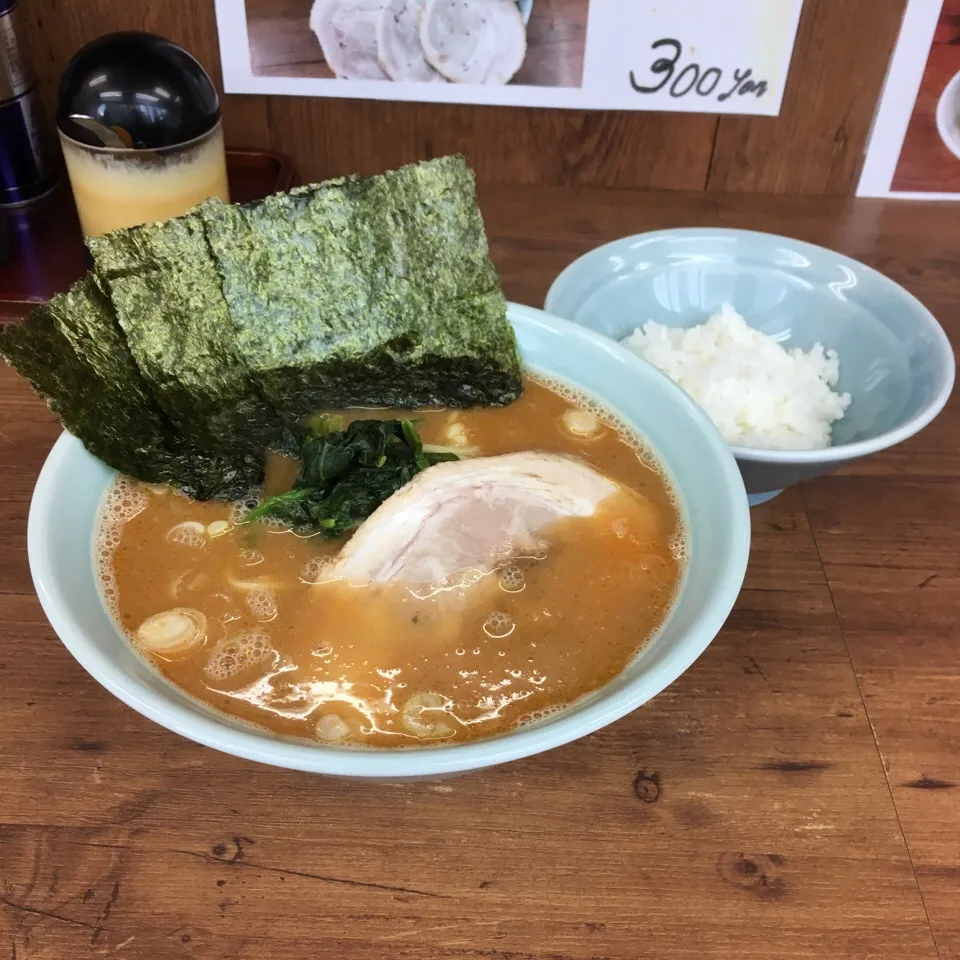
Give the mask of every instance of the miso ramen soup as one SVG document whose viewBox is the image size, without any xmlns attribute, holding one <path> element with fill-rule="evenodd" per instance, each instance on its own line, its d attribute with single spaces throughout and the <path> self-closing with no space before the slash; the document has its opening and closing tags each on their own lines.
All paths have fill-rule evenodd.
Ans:
<svg viewBox="0 0 960 960">
<path fill-rule="evenodd" d="M 455 450 L 466 462 L 520 452 L 561 455 L 613 482 L 590 514 L 563 515 L 524 540 L 497 528 L 498 494 L 446 526 L 436 551 L 440 568 L 464 538 L 481 536 L 496 544 L 489 564 L 458 569 L 436 582 L 363 582 L 332 575 L 346 541 L 299 535 L 281 525 L 243 522 L 251 503 L 194 502 L 176 491 L 119 478 L 104 496 L 96 550 L 103 598 L 122 630 L 142 656 L 183 692 L 217 710 L 284 736 L 352 747 L 398 747 L 459 742 L 495 735 L 562 710 L 617 676 L 649 641 L 670 609 L 683 568 L 683 532 L 672 492 L 652 454 L 610 416 L 567 391 L 528 377 L 523 397 L 506 409 L 417 411 L 417 426 L 425 446 Z M 269 466 L 264 494 L 275 493 L 291 485 L 298 465 L 277 457 Z M 405 549 L 417 534 L 419 520 L 413 514 L 401 524 Z M 397 411 L 351 411 L 346 418 L 396 418 Z M 392 549 L 375 527 L 371 549 Z M 441 481 L 449 463 L 423 471 Z M 381 512 L 404 495 L 403 488 L 380 508 Z"/>
</svg>

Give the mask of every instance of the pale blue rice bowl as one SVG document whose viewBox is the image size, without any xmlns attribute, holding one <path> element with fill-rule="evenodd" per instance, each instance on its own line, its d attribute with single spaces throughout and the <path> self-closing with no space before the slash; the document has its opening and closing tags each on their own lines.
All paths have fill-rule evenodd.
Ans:
<svg viewBox="0 0 960 960">
<path fill-rule="evenodd" d="M 832 444 L 826 449 L 787 451 L 732 447 L 752 503 L 763 502 L 787 486 L 823 475 L 908 439 L 929 424 L 942 410 L 952 391 L 955 375 L 954 353 L 945 332 L 927 308 L 898 284 L 854 259 L 818 246 L 772 234 L 716 228 L 689 228 L 646 233 L 618 240 L 595 249 L 570 264 L 555 280 L 546 297 L 546 310 L 619 342 L 648 321 L 683 329 L 701 323 L 728 302 L 753 327 L 789 345 L 809 350 L 818 342 L 839 355 L 840 375 L 836 391 L 852 395 L 845 417 L 833 423 Z"/>
</svg>

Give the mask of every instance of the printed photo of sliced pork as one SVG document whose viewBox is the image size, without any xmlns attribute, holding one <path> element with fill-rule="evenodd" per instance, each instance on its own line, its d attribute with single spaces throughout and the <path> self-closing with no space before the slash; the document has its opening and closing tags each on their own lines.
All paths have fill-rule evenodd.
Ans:
<svg viewBox="0 0 960 960">
<path fill-rule="evenodd" d="M 337 77 L 347 79 L 385 80 L 389 78 L 380 64 L 377 34 L 377 27 L 383 7 L 381 0 L 316 0 L 310 18 L 310 27 L 316 36 L 326 61 Z"/>
<path fill-rule="evenodd" d="M 448 78 L 434 69 L 426 59 L 420 38 L 421 22 L 425 0 L 387 0 L 380 13 L 377 26 L 377 42 L 379 61 L 383 69 L 392 80 L 419 82 L 445 82 Z"/>
<path fill-rule="evenodd" d="M 526 30 L 517 4 L 511 0 L 427 0 L 420 22 L 420 39 L 425 59 L 449 81 L 463 83 L 506 84 L 522 66 L 526 51 Z"/>
<path fill-rule="evenodd" d="M 512 85 L 555 87 L 580 87 L 582 80 L 589 0 L 246 0 L 246 12 L 252 71 L 255 76 L 310 78 L 359 81 L 389 81 L 406 84 L 453 84 L 472 87 Z M 370 96 L 390 99 L 389 88 L 371 88 Z"/>
</svg>

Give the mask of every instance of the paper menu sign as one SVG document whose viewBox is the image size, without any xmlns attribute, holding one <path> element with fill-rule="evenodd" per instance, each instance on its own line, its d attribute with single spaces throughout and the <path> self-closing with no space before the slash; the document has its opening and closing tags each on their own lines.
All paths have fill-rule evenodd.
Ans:
<svg viewBox="0 0 960 960">
<path fill-rule="evenodd" d="M 774 115 L 779 114 L 802 3 L 789 0 L 660 0 L 654 3 L 622 3 L 615 0 L 593 0 L 583 88 L 583 102 L 576 106 L 595 108 Z"/>
<path fill-rule="evenodd" d="M 378 76 L 377 18 L 400 10 L 423 30 L 423 17 L 439 17 L 445 3 L 477 8 L 489 3 L 513 6 L 512 0 L 315 0 L 215 0 L 225 92 L 545 107 L 771 115 L 779 114 L 803 0 L 517 0 L 525 52 L 509 83 L 446 82 L 449 74 L 477 76 L 484 66 L 465 45 L 445 61 L 445 51 L 426 51 L 431 67 L 439 67 L 435 82 Z M 336 75 L 327 61 L 333 34 L 348 48 L 347 69 L 357 69 L 355 79 Z M 336 49 L 329 58 L 340 63 Z M 327 55 L 320 39 L 326 34 Z"/>
</svg>

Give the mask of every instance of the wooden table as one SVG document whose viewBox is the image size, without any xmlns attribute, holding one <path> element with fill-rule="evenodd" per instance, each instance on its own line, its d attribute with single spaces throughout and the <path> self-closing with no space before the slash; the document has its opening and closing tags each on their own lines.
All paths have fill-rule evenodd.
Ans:
<svg viewBox="0 0 960 960">
<path fill-rule="evenodd" d="M 960 403 L 956 402 L 918 438 L 836 475 L 788 492 L 754 512 L 753 552 L 745 588 L 723 633 L 687 674 L 650 704 L 610 727 L 554 752 L 463 778 L 395 786 L 345 782 L 257 766 L 187 742 L 144 719 L 100 688 L 69 656 L 46 623 L 31 587 L 24 546 L 27 509 L 33 481 L 58 430 L 48 412 L 10 371 L 0 371 L 0 930 L 0 955 L 17 960 L 94 957 L 225 960 L 436 960 L 575 960 L 837 958 L 960 958 L 960 658 L 955 625 L 960 605 Z M 874 265 L 919 295 L 959 341 L 960 225 L 953 208 L 884 202 L 494 187 L 481 192 L 493 249 L 510 298 L 538 305 L 557 270 L 592 245 L 633 231 L 702 223 L 769 229 L 832 246 Z"/>
</svg>

